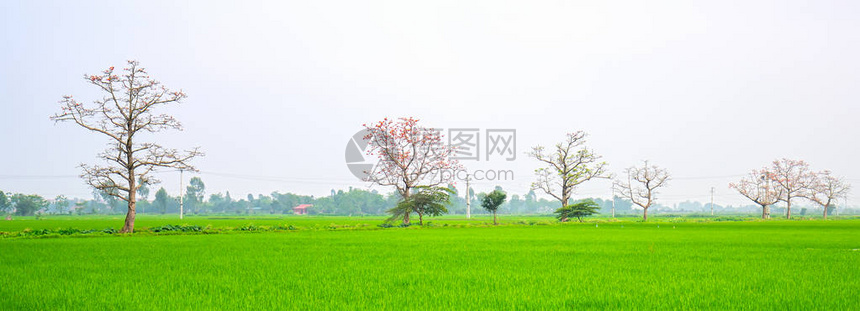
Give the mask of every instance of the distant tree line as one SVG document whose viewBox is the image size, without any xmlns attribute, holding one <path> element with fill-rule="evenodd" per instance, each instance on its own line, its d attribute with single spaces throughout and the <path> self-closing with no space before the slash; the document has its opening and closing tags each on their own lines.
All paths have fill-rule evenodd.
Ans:
<svg viewBox="0 0 860 311">
<path fill-rule="evenodd" d="M 386 215 L 386 211 L 396 206 L 402 200 L 397 193 L 382 194 L 377 191 L 354 188 L 343 190 L 332 190 L 329 196 L 302 195 L 288 192 L 275 192 L 234 198 L 229 191 L 205 195 L 205 185 L 200 177 L 194 177 L 185 190 L 183 202 L 186 215 L 236 215 L 259 214 L 293 214 L 293 208 L 301 204 L 313 204 L 307 211 L 312 215 Z M 76 215 L 99 214 L 125 214 L 127 206 L 123 201 L 95 190 L 90 199 L 70 198 L 62 195 L 50 199 L 34 194 L 8 193 L 0 191 L 0 214 L 31 216 L 39 214 L 59 214 Z M 537 197 L 535 191 L 530 191 L 524 195 L 512 194 L 495 212 L 504 215 L 550 215 L 557 209 L 557 202 Z M 179 214 L 179 196 L 171 196 L 161 187 L 152 195 L 146 186 L 139 194 L 138 212 L 148 214 Z M 641 216 L 642 210 L 627 199 L 617 196 L 613 198 L 585 198 L 572 201 L 573 205 L 590 199 L 596 204 L 599 215 L 611 217 L 613 206 L 617 217 Z M 651 208 L 655 214 L 704 214 L 710 212 L 710 204 L 687 200 L 670 206 L 655 204 Z M 466 213 L 465 193 L 461 193 L 458 188 L 449 184 L 448 188 L 452 191 L 447 209 L 448 213 L 462 215 Z M 733 206 L 716 204 L 713 209 L 719 214 L 748 214 L 760 211 L 760 206 L 753 204 Z M 488 215 L 493 213 L 481 207 L 481 203 L 488 193 L 471 191 L 471 215 Z M 801 206 L 800 215 L 807 215 L 812 206 Z M 842 213 L 857 215 L 860 211 L 852 209 L 842 209 Z M 785 213 L 785 207 L 770 207 L 774 213 Z M 492 191 L 503 191 L 502 187 L 496 186 Z"/>
</svg>

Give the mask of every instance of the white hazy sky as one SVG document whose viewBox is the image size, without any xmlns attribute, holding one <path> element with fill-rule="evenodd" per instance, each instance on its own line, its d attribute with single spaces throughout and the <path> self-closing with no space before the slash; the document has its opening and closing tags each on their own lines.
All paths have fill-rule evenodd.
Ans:
<svg viewBox="0 0 860 311">
<path fill-rule="evenodd" d="M 171 109 L 187 129 L 160 136 L 169 147 L 201 146 L 207 155 L 196 162 L 209 193 L 230 190 L 234 197 L 276 191 L 323 195 L 333 188 L 368 187 L 351 176 L 344 163 L 344 149 L 350 136 L 364 123 L 387 117 L 414 116 L 433 127 L 516 128 L 519 157 L 513 162 L 465 162 L 467 168 L 513 169 L 514 181 L 476 183 L 480 192 L 498 184 L 515 193 L 526 192 L 537 163 L 523 154 L 531 146 L 559 142 L 567 131 L 584 130 L 590 134 L 588 145 L 607 160 L 615 173 L 646 159 L 671 171 L 675 178 L 663 193 L 663 203 L 691 200 L 708 201 L 710 188 L 715 187 L 717 204 L 745 203 L 726 184 L 780 156 L 808 160 L 815 170 L 828 169 L 860 186 L 860 167 L 857 163 L 860 107 L 860 4 L 855 1 L 296 1 L 288 2 L 142 1 L 0 1 L 0 188 L 4 191 L 88 197 L 90 192 L 77 175 L 79 162 L 92 163 L 107 140 L 70 124 L 55 124 L 47 118 L 59 110 L 58 100 L 67 93 L 87 102 L 99 95 L 81 76 L 112 66 L 122 67 L 126 59 L 136 59 L 168 87 L 184 90 L 190 96 L 182 105 Z M 610 182 L 594 181 L 579 189 L 577 196 L 610 196 Z M 170 193 L 178 193 L 178 172 L 160 175 Z"/>
</svg>

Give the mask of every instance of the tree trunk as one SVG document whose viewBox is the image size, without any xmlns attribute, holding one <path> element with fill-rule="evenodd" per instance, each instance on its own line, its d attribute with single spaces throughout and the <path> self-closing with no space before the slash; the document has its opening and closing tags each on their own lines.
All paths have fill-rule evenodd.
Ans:
<svg viewBox="0 0 860 311">
<path fill-rule="evenodd" d="M 762 205 L 762 219 L 767 219 L 768 212 L 768 208 L 767 205 Z"/>
<path fill-rule="evenodd" d="M 787 219 L 791 219 L 791 199 L 789 196 L 786 201 L 787 205 L 786 216 Z"/>
<path fill-rule="evenodd" d="M 493 212 L 494 225 L 498 225 L 497 218 L 497 214 L 495 210 Z"/>
<path fill-rule="evenodd" d="M 423 226 L 423 212 L 422 214 L 419 210 L 418 214 L 419 216 L 419 225 L 422 226 Z"/>
<path fill-rule="evenodd" d="M 401 194 L 402 197 L 404 202 L 409 200 L 410 192 L 412 187 L 407 184 L 404 188 Z M 406 210 L 403 221 L 403 225 L 409 225 L 411 224 L 410 217 L 411 211 Z"/>
<path fill-rule="evenodd" d="M 566 186 L 567 184 L 567 178 L 563 178 L 562 183 L 562 193 L 561 195 L 562 199 L 561 201 L 562 205 L 562 209 L 563 208 L 568 205 L 569 201 L 569 192 L 570 188 Z M 566 171 L 567 169 L 566 164 L 564 168 Z"/>
<path fill-rule="evenodd" d="M 124 224 L 120 232 L 123 233 L 133 233 L 134 228 L 134 224 L 136 213 L 136 200 L 134 191 L 130 191 L 128 205 L 128 209 Z"/>
<path fill-rule="evenodd" d="M 647 221 L 647 211 L 648 207 L 643 207 L 643 221 Z"/>
</svg>

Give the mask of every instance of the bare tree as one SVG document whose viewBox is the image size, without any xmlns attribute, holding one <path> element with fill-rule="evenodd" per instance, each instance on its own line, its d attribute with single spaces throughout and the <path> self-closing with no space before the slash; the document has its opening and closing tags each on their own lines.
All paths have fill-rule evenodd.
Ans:
<svg viewBox="0 0 860 311">
<path fill-rule="evenodd" d="M 364 171 L 367 175 L 366 180 L 382 186 L 394 186 L 404 202 L 408 202 L 413 190 L 419 187 L 432 188 L 452 182 L 454 176 L 460 169 L 458 162 L 452 158 L 454 150 L 451 146 L 443 144 L 439 131 L 419 125 L 419 119 L 410 118 L 401 118 L 396 121 L 387 118 L 383 120 L 369 125 L 365 124 L 366 134 L 364 138 L 368 143 L 367 153 L 378 157 L 379 161 L 370 171 Z M 410 224 L 410 217 L 411 209 L 402 214 L 404 224 Z M 421 213 L 421 208 L 415 211 Z"/>
<path fill-rule="evenodd" d="M 752 171 L 745 177 L 736 183 L 730 183 L 729 187 L 734 189 L 744 196 L 762 207 L 762 219 L 766 219 L 770 218 L 770 213 L 769 206 L 778 202 L 782 196 L 782 188 L 772 185 L 772 174 L 766 169 Z"/>
<path fill-rule="evenodd" d="M 811 189 L 806 197 L 808 199 L 818 204 L 824 209 L 823 216 L 825 220 L 827 219 L 828 209 L 834 201 L 841 197 L 846 196 L 850 190 L 850 186 L 844 179 L 844 178 L 832 176 L 830 171 L 823 171 L 815 175 L 815 176 Z"/>
<path fill-rule="evenodd" d="M 202 154 L 197 148 L 183 152 L 163 147 L 155 143 L 138 141 L 139 134 L 160 132 L 169 129 L 181 130 L 181 124 L 171 116 L 166 114 L 156 114 L 154 110 L 163 106 L 180 102 L 187 95 L 181 91 L 171 91 L 149 76 L 144 68 L 140 67 L 138 61 L 128 61 L 128 67 L 123 69 L 122 75 L 116 75 L 112 66 L 98 75 L 84 75 L 87 82 L 98 87 L 106 94 L 102 99 L 95 100 L 92 105 L 86 106 L 78 102 L 71 96 L 64 96 L 60 102 L 62 111 L 50 117 L 56 122 L 63 121 L 71 121 L 88 130 L 105 135 L 109 138 L 108 148 L 97 156 L 105 162 L 103 165 L 93 165 L 81 164 L 83 171 L 81 177 L 91 186 L 128 203 L 127 214 L 121 232 L 128 233 L 133 232 L 136 212 L 136 194 L 141 185 L 137 180 L 150 185 L 159 182 L 149 175 L 157 168 L 175 168 L 187 170 L 195 170 L 187 162 L 191 159 Z"/>
<path fill-rule="evenodd" d="M 626 180 L 619 178 L 615 180 L 614 185 L 619 191 L 620 195 L 628 199 L 635 204 L 643 208 L 643 220 L 647 222 L 647 215 L 648 209 L 656 199 L 657 189 L 666 186 L 670 176 L 667 170 L 653 165 L 649 166 L 648 161 L 644 161 L 643 166 L 639 167 L 633 166 L 625 169 L 626 176 Z"/>
<path fill-rule="evenodd" d="M 587 134 L 582 131 L 567 134 L 566 140 L 555 145 L 555 150 L 548 152 L 544 146 L 535 146 L 527 155 L 542 162 L 547 166 L 536 170 L 537 180 L 531 184 L 532 190 L 539 189 L 559 201 L 563 207 L 568 205 L 570 197 L 577 186 L 594 178 L 608 178 L 612 177 L 607 173 L 607 163 L 599 160 L 603 158 L 584 146 Z"/>
<path fill-rule="evenodd" d="M 782 189 L 781 194 L 780 201 L 786 202 L 786 218 L 791 219 L 791 207 L 792 199 L 798 197 L 807 197 L 812 187 L 813 182 L 815 179 L 815 174 L 810 169 L 808 164 L 801 160 L 793 160 L 784 158 L 782 159 L 773 161 L 772 167 L 770 169 L 772 181 L 776 183 Z"/>
</svg>

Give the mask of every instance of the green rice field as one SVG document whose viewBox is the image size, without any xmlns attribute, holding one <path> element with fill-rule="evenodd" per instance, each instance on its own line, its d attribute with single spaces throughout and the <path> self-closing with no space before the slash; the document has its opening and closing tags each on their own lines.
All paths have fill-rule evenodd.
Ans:
<svg viewBox="0 0 860 311">
<path fill-rule="evenodd" d="M 468 221 L 447 217 L 432 220 L 426 227 L 379 228 L 382 218 L 362 217 L 277 217 L 245 218 L 189 217 L 182 221 L 164 216 L 142 216 L 137 222 L 139 234 L 0 238 L 0 310 L 228 310 L 232 309 L 289 310 L 345 310 L 356 309 L 391 310 L 505 309 L 530 310 L 633 309 L 860 310 L 860 219 L 784 221 L 746 221 L 706 222 L 657 220 L 650 222 L 596 220 L 588 223 L 558 223 L 547 217 L 502 217 L 500 226 L 492 226 L 489 217 Z M 36 229 L 120 227 L 122 216 L 0 220 L 0 231 L 11 232 Z M 238 227 L 251 223 L 261 226 L 293 225 L 298 230 L 160 235 L 142 229 L 165 224 L 190 224 L 213 227 Z"/>
</svg>

